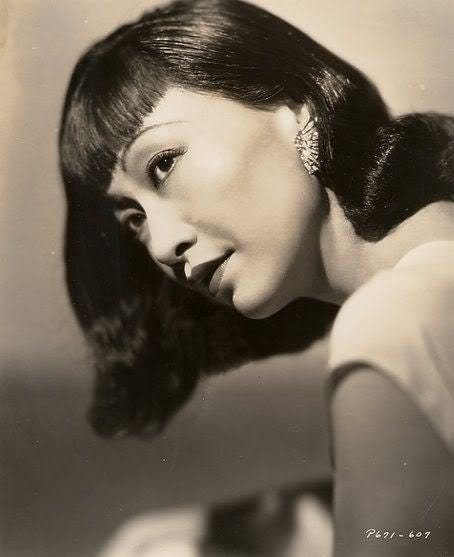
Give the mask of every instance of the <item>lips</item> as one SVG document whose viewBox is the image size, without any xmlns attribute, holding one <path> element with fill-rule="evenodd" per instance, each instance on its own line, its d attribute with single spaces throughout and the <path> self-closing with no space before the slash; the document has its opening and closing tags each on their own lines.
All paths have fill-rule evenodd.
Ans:
<svg viewBox="0 0 454 557">
<path fill-rule="evenodd" d="M 195 266 L 191 271 L 191 274 L 188 280 L 190 284 L 200 290 L 207 291 L 213 296 L 216 295 L 220 287 L 225 270 L 232 252 L 229 251 L 218 258 Z"/>
</svg>

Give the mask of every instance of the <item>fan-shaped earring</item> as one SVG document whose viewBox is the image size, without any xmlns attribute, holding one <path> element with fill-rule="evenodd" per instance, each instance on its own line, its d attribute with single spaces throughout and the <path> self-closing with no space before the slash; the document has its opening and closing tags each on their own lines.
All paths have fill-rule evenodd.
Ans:
<svg viewBox="0 0 454 557">
<path fill-rule="evenodd" d="M 309 114 L 306 122 L 302 124 L 301 128 L 298 132 L 295 138 L 295 146 L 306 169 L 311 176 L 320 170 L 319 159 L 319 150 L 318 133 L 313 120 Z"/>
</svg>

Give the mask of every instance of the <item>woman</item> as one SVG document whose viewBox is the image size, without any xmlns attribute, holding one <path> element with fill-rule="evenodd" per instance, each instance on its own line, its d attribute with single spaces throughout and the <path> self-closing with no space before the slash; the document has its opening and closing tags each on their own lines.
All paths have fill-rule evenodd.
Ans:
<svg viewBox="0 0 454 557">
<path fill-rule="evenodd" d="M 68 89 L 61 127 L 61 164 L 68 204 L 66 251 L 68 287 L 76 313 L 93 350 L 98 379 L 90 421 L 103 434 L 157 432 L 192 393 L 199 377 L 237 365 L 240 361 L 301 348 L 326 331 L 341 304 L 331 336 L 330 410 L 336 485 L 336 555 L 428 555 L 433 548 L 454 551 L 449 525 L 453 518 L 453 469 L 454 377 L 449 365 L 453 270 L 448 264 L 453 254 L 454 226 L 452 198 L 453 120 L 447 117 L 414 115 L 392 122 L 377 91 L 362 74 L 285 22 L 260 9 L 235 0 L 177 1 L 121 28 L 89 50 L 79 61 Z"/>
</svg>

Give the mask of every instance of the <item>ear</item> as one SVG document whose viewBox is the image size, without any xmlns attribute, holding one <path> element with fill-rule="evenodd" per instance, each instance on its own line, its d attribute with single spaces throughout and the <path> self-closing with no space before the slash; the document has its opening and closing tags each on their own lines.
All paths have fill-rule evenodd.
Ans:
<svg viewBox="0 0 454 557">
<path fill-rule="evenodd" d="M 277 108 L 277 113 L 280 119 L 280 121 L 287 133 L 294 139 L 296 134 L 306 126 L 313 118 L 306 103 L 299 103 L 291 101 L 284 104 Z"/>
<path fill-rule="evenodd" d="M 300 128 L 303 128 L 312 117 L 309 111 L 309 109 L 306 103 L 296 103 L 289 107 L 293 112 Z"/>
</svg>

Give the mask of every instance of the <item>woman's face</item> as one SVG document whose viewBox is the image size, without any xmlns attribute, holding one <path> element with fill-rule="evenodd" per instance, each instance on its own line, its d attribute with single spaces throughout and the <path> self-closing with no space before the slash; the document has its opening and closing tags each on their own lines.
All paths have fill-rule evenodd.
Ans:
<svg viewBox="0 0 454 557">
<path fill-rule="evenodd" d="M 172 277 L 216 300 L 232 305 L 243 315 L 254 318 L 268 317 L 299 296 L 316 297 L 321 275 L 320 250 L 320 229 L 324 214 L 324 197 L 316 180 L 305 171 L 294 146 L 294 139 L 298 129 L 298 111 L 283 106 L 265 111 L 248 108 L 240 103 L 217 96 L 171 88 L 144 122 L 141 131 L 123 151 L 114 173 L 108 194 L 115 197 L 118 217 L 123 224 L 132 228 L 158 265 Z"/>
</svg>

